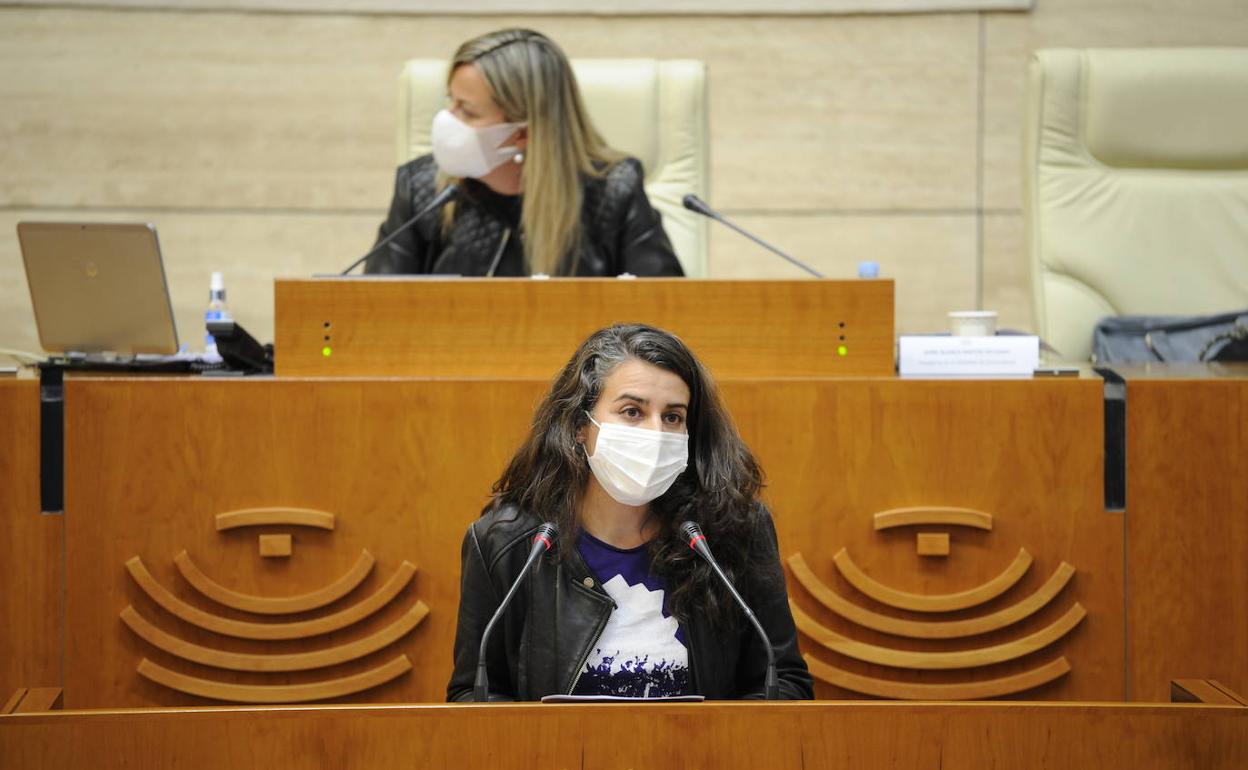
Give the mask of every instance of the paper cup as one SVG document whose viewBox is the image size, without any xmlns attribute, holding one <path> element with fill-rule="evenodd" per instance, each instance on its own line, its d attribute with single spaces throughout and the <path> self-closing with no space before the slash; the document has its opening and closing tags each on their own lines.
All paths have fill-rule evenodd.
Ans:
<svg viewBox="0 0 1248 770">
<path fill-rule="evenodd" d="M 948 313 L 951 334 L 955 336 L 994 336 L 996 332 L 997 313 L 993 311 L 956 311 Z"/>
</svg>

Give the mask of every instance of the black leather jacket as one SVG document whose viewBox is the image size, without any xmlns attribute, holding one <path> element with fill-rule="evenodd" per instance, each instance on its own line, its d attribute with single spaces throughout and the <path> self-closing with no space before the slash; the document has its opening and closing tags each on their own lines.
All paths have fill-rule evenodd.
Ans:
<svg viewBox="0 0 1248 770">
<path fill-rule="evenodd" d="M 546 695 L 571 692 L 588 655 L 604 629 L 615 604 L 591 573 L 576 550 L 561 560 L 552 553 L 541 558 L 491 634 L 487 656 L 491 700 L 537 700 Z M 454 671 L 448 686 L 448 701 L 471 701 L 481 633 L 525 562 L 539 520 L 510 506 L 476 519 L 463 540 L 460 606 L 454 652 Z M 763 698 L 766 658 L 763 644 L 750 624 L 742 617 L 737 628 L 729 633 L 697 618 L 683 626 L 688 647 L 692 691 L 709 699 Z M 813 699 L 812 679 L 798 648 L 796 630 L 788 605 L 771 516 L 762 508 L 749 553 L 760 574 L 766 574 L 780 590 L 756 591 L 746 580 L 738 588 L 757 616 L 775 646 L 781 699 Z"/>
<path fill-rule="evenodd" d="M 477 180 L 466 179 L 457 198 L 455 220 L 445 238 L 441 231 L 441 214 L 430 213 L 365 262 L 365 273 L 525 276 L 530 273 L 524 254 L 520 221 L 521 197 L 499 195 Z M 640 276 L 680 276 L 684 274 L 663 227 L 659 213 L 652 208 L 644 191 L 642 166 L 636 159 L 628 158 L 611 167 L 603 177 L 584 177 L 580 247 L 574 251 L 572 269 L 561 273 L 583 276 L 615 276 L 625 272 Z M 435 198 L 436 165 L 429 154 L 399 167 L 390 212 L 379 230 L 378 243 Z"/>
</svg>

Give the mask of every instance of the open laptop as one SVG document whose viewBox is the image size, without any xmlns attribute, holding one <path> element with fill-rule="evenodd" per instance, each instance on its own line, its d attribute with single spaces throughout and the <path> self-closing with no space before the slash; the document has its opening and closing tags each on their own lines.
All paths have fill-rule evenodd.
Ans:
<svg viewBox="0 0 1248 770">
<path fill-rule="evenodd" d="M 151 224 L 111 224 L 20 222 L 17 229 L 41 345 L 47 351 L 73 360 L 120 361 L 157 358 L 178 353 L 178 338 L 156 231 Z"/>
</svg>

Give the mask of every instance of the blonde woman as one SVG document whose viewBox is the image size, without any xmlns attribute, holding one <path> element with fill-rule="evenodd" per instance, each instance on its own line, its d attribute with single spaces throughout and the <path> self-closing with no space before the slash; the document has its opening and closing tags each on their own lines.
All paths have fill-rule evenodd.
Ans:
<svg viewBox="0 0 1248 770">
<path fill-rule="evenodd" d="M 641 163 L 608 148 L 585 111 L 571 67 L 561 49 L 547 37 L 527 29 L 506 29 L 474 38 L 461 45 L 452 60 L 448 82 L 448 106 L 435 116 L 432 127 L 433 152 L 399 167 L 390 212 L 380 229 L 378 242 L 390 235 L 437 197 L 448 184 L 459 183 L 459 190 L 439 216 L 427 216 L 400 234 L 365 263 L 368 273 L 434 273 L 473 276 L 575 275 L 584 276 L 678 276 L 683 274 L 658 215 L 645 196 Z"/>
</svg>

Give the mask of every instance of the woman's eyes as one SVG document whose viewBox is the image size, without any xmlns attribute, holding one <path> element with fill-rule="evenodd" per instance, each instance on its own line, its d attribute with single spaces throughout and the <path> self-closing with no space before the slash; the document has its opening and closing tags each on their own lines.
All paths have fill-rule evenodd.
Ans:
<svg viewBox="0 0 1248 770">
<path fill-rule="evenodd" d="M 462 120 L 474 120 L 479 117 L 476 113 L 468 109 L 463 102 L 457 101 L 448 95 L 447 100 L 447 109 Z"/>
<path fill-rule="evenodd" d="M 620 410 L 620 414 L 630 420 L 638 420 L 645 416 L 637 406 L 628 406 Z M 680 425 L 684 423 L 684 415 L 678 412 L 671 412 L 663 414 L 662 421 L 671 425 Z"/>
</svg>

